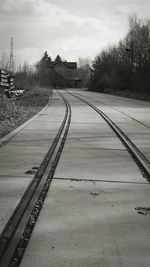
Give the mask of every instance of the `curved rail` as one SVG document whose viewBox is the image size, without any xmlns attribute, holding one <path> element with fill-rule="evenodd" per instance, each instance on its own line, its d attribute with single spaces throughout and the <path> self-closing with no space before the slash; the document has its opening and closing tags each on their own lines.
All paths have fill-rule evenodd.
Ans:
<svg viewBox="0 0 150 267">
<path fill-rule="evenodd" d="M 150 129 L 150 126 L 140 121 L 129 115 L 122 111 L 121 111 L 118 109 L 108 105 L 108 104 L 105 103 L 101 101 L 95 100 L 95 102 L 102 104 L 107 107 L 109 107 L 114 110 L 122 114 L 123 114 L 129 118 L 140 124 L 149 129 Z M 83 96 L 79 93 L 76 94 L 82 97 Z M 86 98 L 91 98 L 87 96 L 86 96 Z"/>
<path fill-rule="evenodd" d="M 106 114 L 89 102 L 75 94 L 71 93 L 67 91 L 69 94 L 77 98 L 89 106 L 97 112 L 108 124 L 116 134 L 122 142 L 124 146 L 125 146 L 132 157 L 138 166 L 144 178 L 148 178 L 147 179 L 150 183 L 150 162 L 136 146 L 121 129 L 109 118 Z"/>
<path fill-rule="evenodd" d="M 71 110 L 70 105 L 64 96 L 60 93 L 59 93 L 63 100 L 66 108 L 65 116 L 56 136 L 51 146 L 39 168 L 32 181 L 14 212 L 5 227 L 0 237 L 0 266 L 2 267 L 19 266 L 22 257 L 25 249 L 27 245 L 33 229 L 47 194 L 49 188 L 56 168 L 61 154 L 65 143 L 70 124 L 71 118 Z"/>
</svg>

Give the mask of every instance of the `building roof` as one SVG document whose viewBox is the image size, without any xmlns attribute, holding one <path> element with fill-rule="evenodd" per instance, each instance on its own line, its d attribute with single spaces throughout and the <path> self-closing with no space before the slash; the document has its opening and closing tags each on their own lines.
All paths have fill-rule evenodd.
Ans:
<svg viewBox="0 0 150 267">
<path fill-rule="evenodd" d="M 73 69 L 77 69 L 77 63 L 75 62 L 66 62 L 68 61 L 62 62 L 57 62 L 53 61 L 49 62 L 47 61 L 44 66 L 47 67 L 45 66 L 52 68 L 56 66 L 59 66 L 60 64 L 65 66 L 66 68 Z"/>
<path fill-rule="evenodd" d="M 71 68 L 76 69 L 77 67 L 77 63 L 75 62 L 65 62 L 65 64 L 67 68 Z"/>
</svg>

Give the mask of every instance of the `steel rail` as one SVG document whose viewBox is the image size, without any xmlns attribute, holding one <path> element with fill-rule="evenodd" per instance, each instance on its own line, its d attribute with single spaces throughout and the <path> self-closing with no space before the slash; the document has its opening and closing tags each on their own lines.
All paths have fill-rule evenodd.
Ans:
<svg viewBox="0 0 150 267">
<path fill-rule="evenodd" d="M 138 166 L 144 178 L 146 178 L 150 183 L 150 163 L 149 161 L 137 147 L 129 138 L 114 122 L 103 112 L 98 108 L 81 97 L 73 93 L 71 93 L 67 91 L 69 94 L 77 98 L 89 106 L 93 109 L 103 118 L 116 134 L 122 142 L 123 144 L 127 149 Z"/>
<path fill-rule="evenodd" d="M 59 92 L 60 95 L 64 102 L 66 109 L 64 119 L 50 148 L 40 166 L 38 171 L 35 175 L 33 179 L 17 207 L 13 213 L 0 236 L 0 266 L 2 267 L 19 266 L 21 260 L 35 224 L 39 214 L 53 177 L 56 168 L 61 154 L 65 143 L 69 128 L 71 120 L 71 108 L 69 103 L 63 95 Z"/>
<path fill-rule="evenodd" d="M 107 107 L 109 107 L 114 110 L 122 114 L 123 114 L 129 118 L 140 124 L 149 129 L 150 129 L 150 126 L 149 126 L 144 123 L 143 123 L 140 121 L 129 115 L 122 111 L 121 111 L 118 109 L 108 105 L 108 104 L 105 103 L 101 101 L 95 100 L 96 102 L 102 104 Z M 82 95 L 78 93 L 76 93 L 82 97 L 84 95 Z M 86 96 L 86 98 L 91 98 L 87 96 Z"/>
</svg>

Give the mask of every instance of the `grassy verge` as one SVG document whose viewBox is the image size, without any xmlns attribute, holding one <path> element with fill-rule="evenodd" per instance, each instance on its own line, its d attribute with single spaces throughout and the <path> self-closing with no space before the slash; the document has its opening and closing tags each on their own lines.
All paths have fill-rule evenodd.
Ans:
<svg viewBox="0 0 150 267">
<path fill-rule="evenodd" d="M 33 91 L 29 91 L 24 95 L 19 98 L 13 98 L 9 99 L 4 96 L 0 98 L 0 138 L 7 134 L 20 125 L 29 119 L 41 110 L 48 102 L 50 94 L 50 89 L 42 88 L 35 88 L 31 90 Z"/>
<path fill-rule="evenodd" d="M 144 94 L 143 93 L 131 92 L 127 90 L 128 91 L 122 91 L 124 92 L 120 91 L 115 92 L 107 93 L 110 94 L 123 97 L 134 99 L 139 100 L 150 101 L 150 95 Z"/>
<path fill-rule="evenodd" d="M 108 88 L 103 91 L 104 92 L 91 90 L 87 88 L 87 92 L 88 91 L 99 93 L 103 93 L 105 94 L 119 96 L 133 99 L 146 101 L 150 102 L 150 95 L 148 94 L 146 94 L 142 92 L 132 92 L 128 90 L 120 91 L 114 91 Z"/>
<path fill-rule="evenodd" d="M 134 92 L 126 91 L 124 92 L 120 92 L 116 93 L 116 95 L 125 97 L 135 99 L 147 101 L 150 101 L 150 95 L 138 92 Z"/>
</svg>

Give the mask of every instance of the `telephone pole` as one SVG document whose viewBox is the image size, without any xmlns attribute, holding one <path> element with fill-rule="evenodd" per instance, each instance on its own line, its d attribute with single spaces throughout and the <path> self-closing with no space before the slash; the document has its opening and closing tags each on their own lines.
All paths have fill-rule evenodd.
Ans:
<svg viewBox="0 0 150 267">
<path fill-rule="evenodd" d="M 128 52 L 130 52 L 130 66 L 131 76 L 133 72 L 133 65 L 134 61 L 133 63 L 134 57 L 134 44 L 132 40 L 131 43 L 131 47 L 129 48 L 124 49 Z"/>
</svg>

